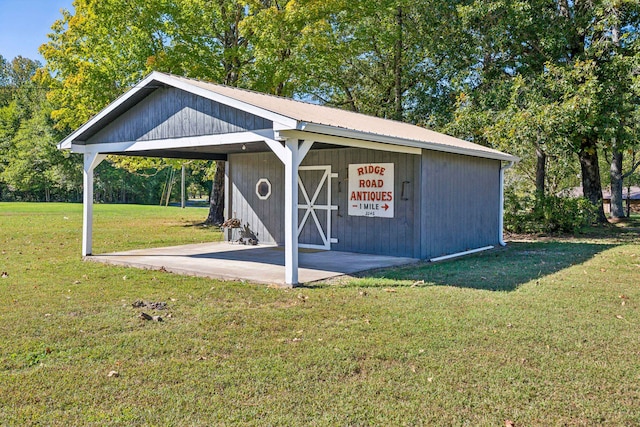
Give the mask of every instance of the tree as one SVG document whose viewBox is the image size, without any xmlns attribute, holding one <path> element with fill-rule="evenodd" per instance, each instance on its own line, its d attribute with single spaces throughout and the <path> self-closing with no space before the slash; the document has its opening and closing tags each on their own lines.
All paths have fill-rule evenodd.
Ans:
<svg viewBox="0 0 640 427">
<path fill-rule="evenodd" d="M 235 0 L 185 0 L 178 2 L 167 0 L 151 0 L 143 2 L 134 2 L 127 0 L 106 0 L 98 2 L 87 0 L 75 0 L 75 14 L 64 10 L 62 19 L 55 22 L 49 42 L 41 47 L 41 52 L 47 61 L 42 77 L 51 87 L 49 98 L 56 107 L 52 114 L 59 129 L 75 129 L 132 86 L 150 71 L 157 70 L 234 85 L 240 81 L 242 68 L 247 62 L 246 45 L 238 31 L 239 22 L 246 12 L 243 3 Z M 222 186 L 214 185 L 209 221 L 217 223 L 222 222 Z M 153 164 L 159 168 L 171 163 L 160 159 L 129 160 L 123 165 L 130 169 L 144 169 Z M 219 162 L 214 182 L 224 181 L 224 170 Z M 124 161 L 120 159 L 109 159 L 116 164 Z"/>
<path fill-rule="evenodd" d="M 542 107 L 546 111 L 553 111 L 554 127 L 542 135 L 545 146 L 576 155 L 579 161 L 585 197 L 598 206 L 598 221 L 606 221 L 602 207 L 602 191 L 598 157 L 598 150 L 611 146 L 614 139 L 618 145 L 631 138 L 622 138 L 622 123 L 629 114 L 630 103 L 626 94 L 631 93 L 629 58 L 637 58 L 637 50 L 632 46 L 637 43 L 638 15 L 638 3 L 629 1 L 588 0 L 566 1 L 528 0 L 506 3 L 498 1 L 476 2 L 463 9 L 468 34 L 479 48 L 476 55 L 477 71 L 476 78 L 469 78 L 469 100 L 459 108 L 457 121 L 461 122 L 489 111 L 499 115 L 513 108 L 510 95 L 516 77 L 522 77 L 539 93 L 545 94 L 542 101 L 527 102 L 529 113 L 533 114 Z M 491 135 L 493 124 L 487 123 L 475 129 L 486 139 Z M 542 154 L 539 158 L 542 163 L 546 158 L 534 141 L 529 146 Z M 616 39 L 626 41 L 617 44 Z M 529 123 L 537 127 L 535 120 Z"/>
<path fill-rule="evenodd" d="M 70 161 L 67 156 L 56 149 L 55 140 L 59 138 L 50 119 L 51 108 L 45 98 L 47 88 L 32 79 L 41 63 L 18 56 L 10 62 L 5 62 L 5 74 L 4 84 L 10 97 L 8 105 L 0 108 L 0 181 L 5 187 L 5 194 L 19 195 L 27 200 L 52 200 L 52 196 L 63 197 L 73 186 L 69 178 L 77 162 Z"/>
</svg>

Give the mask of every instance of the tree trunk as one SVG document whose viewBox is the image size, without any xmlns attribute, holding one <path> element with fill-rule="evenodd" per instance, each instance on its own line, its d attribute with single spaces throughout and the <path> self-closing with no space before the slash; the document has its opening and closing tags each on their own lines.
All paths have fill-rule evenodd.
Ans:
<svg viewBox="0 0 640 427">
<path fill-rule="evenodd" d="M 394 106 L 393 119 L 400 121 L 403 119 L 403 109 L 402 100 L 403 96 L 402 79 L 403 64 L 402 53 L 404 48 L 403 45 L 403 12 L 402 7 L 398 7 L 396 13 L 396 22 L 397 28 L 396 41 L 394 51 L 394 62 L 393 66 L 394 78 Z"/>
<path fill-rule="evenodd" d="M 607 219 L 604 213 L 602 197 L 602 191 L 599 168 L 597 150 L 594 142 L 587 139 L 583 142 L 580 152 L 578 153 L 581 167 L 583 190 L 584 196 L 597 207 L 597 216 L 596 221 L 599 223 L 606 223 Z"/>
<path fill-rule="evenodd" d="M 217 161 L 216 166 L 211 193 L 209 214 L 204 224 L 213 225 L 220 225 L 225 221 L 224 214 L 224 205 L 225 195 L 224 191 L 225 173 L 225 161 Z"/>
<path fill-rule="evenodd" d="M 220 2 L 222 20 L 227 23 L 224 31 L 219 37 L 223 42 L 223 66 L 225 71 L 225 75 L 223 81 L 225 85 L 236 87 L 238 83 L 242 66 L 239 54 L 240 46 L 246 44 L 246 39 L 243 40 L 240 35 L 239 24 L 243 17 L 245 9 L 243 5 L 239 3 L 234 3 L 228 8 L 225 2 Z M 210 199 L 210 207 L 208 216 L 204 224 L 219 225 L 225 221 L 224 214 L 224 206 L 225 194 L 224 190 L 225 172 L 225 163 L 222 161 L 216 161 L 216 166 Z"/>
<path fill-rule="evenodd" d="M 546 163 L 547 157 L 545 152 L 538 146 L 536 149 L 536 156 L 537 160 L 536 167 L 536 200 L 542 200 L 545 194 L 546 168 Z"/>
<path fill-rule="evenodd" d="M 610 168 L 611 192 L 610 207 L 611 217 L 615 219 L 623 218 L 625 215 L 622 196 L 623 190 L 623 174 L 622 169 L 623 153 L 614 147 L 612 153 L 612 158 Z"/>
</svg>

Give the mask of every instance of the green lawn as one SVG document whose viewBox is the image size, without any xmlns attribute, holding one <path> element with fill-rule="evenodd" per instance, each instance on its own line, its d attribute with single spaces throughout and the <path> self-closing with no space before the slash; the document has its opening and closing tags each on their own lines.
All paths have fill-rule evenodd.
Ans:
<svg viewBox="0 0 640 427">
<path fill-rule="evenodd" d="M 452 261 L 371 273 L 359 278 L 289 290 L 116 267 L 80 261 L 82 205 L 0 203 L 0 271 L 9 275 L 0 279 L 0 425 L 159 425 L 315 425 L 476 425 L 500 426 L 510 419 L 518 426 L 545 425 L 640 425 L 640 242 L 637 238 L 639 222 L 592 231 L 580 238 L 512 242 L 507 247 Z M 132 206 L 97 205 L 95 209 L 94 252 L 219 240 L 219 231 L 198 226 L 207 210 Z M 168 302 L 168 311 L 144 311 L 165 318 L 164 323 L 138 319 L 141 309 L 131 307 L 135 300 Z"/>
</svg>

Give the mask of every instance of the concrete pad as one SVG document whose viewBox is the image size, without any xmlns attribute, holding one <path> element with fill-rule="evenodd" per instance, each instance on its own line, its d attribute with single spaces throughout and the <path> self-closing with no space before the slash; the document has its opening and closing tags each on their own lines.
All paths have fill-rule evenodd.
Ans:
<svg viewBox="0 0 640 427">
<path fill-rule="evenodd" d="M 248 246 L 233 243 L 219 242 L 137 250 L 88 256 L 87 260 L 117 265 L 165 271 L 180 274 L 228 280 L 242 280 L 251 282 L 284 285 L 285 270 L 284 265 L 284 247 L 268 245 Z M 417 262 L 418 259 L 411 258 L 332 251 L 322 251 L 299 249 L 299 283 L 307 283 L 324 280 L 338 276 L 372 269 L 396 266 Z"/>
</svg>

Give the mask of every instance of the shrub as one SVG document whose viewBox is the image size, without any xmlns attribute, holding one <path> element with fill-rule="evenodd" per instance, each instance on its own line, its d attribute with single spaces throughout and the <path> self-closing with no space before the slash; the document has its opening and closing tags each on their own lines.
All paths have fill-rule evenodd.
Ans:
<svg viewBox="0 0 640 427">
<path fill-rule="evenodd" d="M 536 198 L 528 196 L 520 197 L 512 192 L 505 192 L 505 206 L 504 223 L 506 231 L 517 233 L 577 233 L 583 227 L 593 223 L 596 217 L 597 208 L 585 198 L 571 198 L 554 196 L 547 196 Z"/>
</svg>

